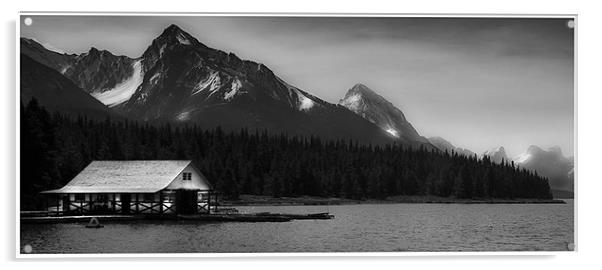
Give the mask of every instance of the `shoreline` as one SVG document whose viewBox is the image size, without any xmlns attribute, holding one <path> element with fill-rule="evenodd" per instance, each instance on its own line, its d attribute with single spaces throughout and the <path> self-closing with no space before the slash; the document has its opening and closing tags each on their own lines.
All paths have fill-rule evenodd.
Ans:
<svg viewBox="0 0 602 270">
<path fill-rule="evenodd" d="M 331 198 L 304 196 L 300 197 L 283 197 L 277 198 L 268 196 L 248 195 L 241 195 L 239 200 L 222 200 L 220 203 L 221 206 L 284 206 L 307 205 L 343 205 L 366 204 L 418 204 L 422 203 L 439 204 L 567 204 L 563 199 L 461 199 L 430 196 L 397 196 L 379 200 L 377 199 L 358 200 L 341 198 Z"/>
</svg>

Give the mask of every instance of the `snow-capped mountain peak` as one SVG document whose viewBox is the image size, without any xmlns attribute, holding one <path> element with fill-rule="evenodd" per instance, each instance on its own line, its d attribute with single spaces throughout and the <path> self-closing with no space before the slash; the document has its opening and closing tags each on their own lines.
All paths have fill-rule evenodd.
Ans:
<svg viewBox="0 0 602 270">
<path fill-rule="evenodd" d="M 533 156 L 529 153 L 523 153 L 514 158 L 514 160 L 515 162 L 520 164 L 521 163 L 527 162 Z"/>
<path fill-rule="evenodd" d="M 562 155 L 562 151 L 560 147 L 558 146 L 553 146 L 549 148 L 548 151 L 548 152 L 552 152 L 556 153 L 560 155 Z"/>
<path fill-rule="evenodd" d="M 240 59 L 234 54 L 207 47 L 177 26 L 171 25 L 160 34 L 145 51 L 141 58 L 144 76 L 141 86 L 126 104 L 118 108 L 137 115 L 144 119 L 167 118 L 179 121 L 189 121 L 198 118 L 200 112 L 206 108 L 232 103 L 243 104 L 254 102 L 266 107 L 275 106 L 285 106 L 296 112 L 307 114 L 313 114 L 333 105 L 287 83 L 274 74 L 267 66 L 252 61 Z"/>
<path fill-rule="evenodd" d="M 365 94 L 368 95 L 377 95 L 374 91 L 365 85 L 361 83 L 357 83 L 350 89 L 352 92 Z"/>
<path fill-rule="evenodd" d="M 549 179 L 551 188 L 556 189 L 569 191 L 573 191 L 574 162 L 572 157 L 566 157 L 562 154 L 562 150 L 557 146 L 551 147 L 547 150 L 544 150 L 540 147 L 533 145 L 528 147 L 527 151 L 517 156 L 514 160 L 516 164 L 520 167 L 532 170 Z"/>
<path fill-rule="evenodd" d="M 301 135 L 332 139 L 341 139 L 380 144 L 395 142 L 414 147 L 421 145 L 432 146 L 413 129 L 399 110 L 364 85 L 354 87 L 361 96 L 361 102 L 365 108 L 379 108 L 382 103 L 388 106 L 373 114 L 368 110 L 361 116 L 344 107 L 329 103 L 305 91 L 284 82 L 267 66 L 253 61 L 240 59 L 236 55 L 206 46 L 176 25 L 170 25 L 161 32 L 144 51 L 141 57 L 134 59 L 93 48 L 81 55 L 60 55 L 22 39 L 22 53 L 31 55 L 33 59 L 62 73 L 90 95 L 110 106 L 112 110 L 129 118 L 145 121 L 165 121 L 192 122 L 205 128 L 220 127 L 225 130 L 256 129 L 282 134 Z M 386 123 L 379 127 L 376 123 Z"/>
<path fill-rule="evenodd" d="M 526 152 L 520 154 L 514 158 L 514 161 L 519 164 L 527 162 L 534 156 L 539 154 L 543 152 L 544 150 L 539 147 L 534 145 L 530 145 L 527 150 Z"/>
<path fill-rule="evenodd" d="M 188 45 L 200 45 L 204 46 L 198 40 L 188 33 L 183 30 L 178 26 L 174 24 L 172 24 L 163 30 L 162 34 L 156 39 L 161 41 L 166 42 L 173 44 Z"/>
<path fill-rule="evenodd" d="M 559 146 L 555 146 L 551 147 L 546 150 L 545 150 L 538 146 L 534 145 L 530 145 L 527 150 L 526 152 L 522 153 L 516 157 L 514 159 L 515 162 L 520 164 L 525 163 L 529 161 L 534 157 L 545 155 L 552 156 L 556 159 L 559 159 L 564 158 L 561 148 Z"/>
<path fill-rule="evenodd" d="M 506 152 L 505 153 L 505 148 L 502 146 L 498 146 L 500 147 L 495 147 L 490 149 L 485 152 L 485 154 L 490 154 L 501 153 L 505 154 Z"/>
<path fill-rule="evenodd" d="M 340 100 L 339 105 L 344 106 L 358 114 L 366 113 L 364 111 L 365 109 L 366 111 L 371 104 L 367 104 L 367 102 L 378 103 L 382 105 L 385 105 L 390 108 L 394 108 L 399 112 L 396 112 L 397 116 L 405 121 L 405 117 L 402 112 L 387 100 L 381 96 L 377 94 L 372 90 L 365 85 L 361 83 L 357 83 L 350 89 L 349 89 L 344 98 Z M 390 127 L 388 127 L 384 130 L 393 129 Z"/>
<path fill-rule="evenodd" d="M 397 108 L 390 102 L 375 92 L 364 84 L 358 83 L 348 90 L 344 98 L 339 101 L 339 105 L 344 107 L 378 126 L 393 138 L 400 138 L 411 141 L 428 142 L 425 138 L 421 137 L 418 133 L 408 121 L 402 111 Z"/>
<path fill-rule="evenodd" d="M 493 148 L 484 152 L 481 156 L 485 156 L 489 157 L 492 162 L 500 164 L 501 163 L 505 161 L 509 161 L 511 159 L 509 159 L 503 146 Z"/>
<path fill-rule="evenodd" d="M 528 153 L 535 153 L 543 151 L 544 150 L 539 147 L 535 145 L 530 145 L 527 150 Z"/>
</svg>

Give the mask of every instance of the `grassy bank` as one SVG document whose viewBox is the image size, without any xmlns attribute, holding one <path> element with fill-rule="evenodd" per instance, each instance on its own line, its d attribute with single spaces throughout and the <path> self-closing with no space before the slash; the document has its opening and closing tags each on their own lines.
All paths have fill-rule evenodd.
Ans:
<svg viewBox="0 0 602 270">
<path fill-rule="evenodd" d="M 241 195 L 239 200 L 222 200 L 221 205 L 233 206 L 254 205 L 333 205 L 356 204 L 380 204 L 403 203 L 433 203 L 456 204 L 564 204 L 564 200 L 551 199 L 553 200 L 531 199 L 468 199 L 450 198 L 431 196 L 401 196 L 389 197 L 383 200 L 375 200 L 371 199 L 361 200 L 357 200 L 341 198 L 330 198 L 306 196 L 298 197 L 283 197 L 277 198 L 268 196 L 246 195 Z"/>
</svg>

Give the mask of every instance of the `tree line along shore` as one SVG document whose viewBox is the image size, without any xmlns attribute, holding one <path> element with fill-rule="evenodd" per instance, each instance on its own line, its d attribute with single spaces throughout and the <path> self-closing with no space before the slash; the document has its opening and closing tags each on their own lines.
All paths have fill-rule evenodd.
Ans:
<svg viewBox="0 0 602 270">
<path fill-rule="evenodd" d="M 381 199 L 370 199 L 358 200 L 343 198 L 330 198 L 306 196 L 296 197 L 280 197 L 278 198 L 270 196 L 252 195 L 240 195 L 238 199 L 234 200 L 222 200 L 219 205 L 228 206 L 279 206 L 312 205 L 342 205 L 365 204 L 385 204 L 408 203 L 424 203 L 447 204 L 565 204 L 566 202 L 561 199 L 536 199 L 522 198 L 506 199 L 484 198 L 474 198 L 470 199 L 430 196 L 406 196 L 402 195 Z"/>
<path fill-rule="evenodd" d="M 121 119 L 108 119 L 102 120 L 71 116 L 46 110 L 34 99 L 21 105 L 21 209 L 27 210 L 41 209 L 44 201 L 39 192 L 63 186 L 93 160 L 193 160 L 225 201 L 238 202 L 242 194 L 271 197 L 281 201 L 285 198 L 341 198 L 341 202 L 363 201 L 394 202 L 518 202 L 522 201 L 541 202 L 553 200 L 547 179 L 510 163 L 497 164 L 486 158 L 471 157 L 431 149 L 406 147 L 399 144 L 369 145 L 347 140 L 328 140 L 313 136 L 292 136 L 284 134 L 272 134 L 265 130 L 249 130 L 227 131 L 220 128 L 204 129 L 196 125 L 161 123 L 153 124 Z"/>
</svg>

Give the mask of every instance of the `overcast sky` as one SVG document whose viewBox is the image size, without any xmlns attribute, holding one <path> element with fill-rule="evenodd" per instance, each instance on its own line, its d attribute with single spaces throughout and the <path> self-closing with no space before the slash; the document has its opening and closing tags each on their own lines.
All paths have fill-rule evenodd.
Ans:
<svg viewBox="0 0 602 270">
<path fill-rule="evenodd" d="M 175 23 L 208 46 L 236 54 L 241 58 L 263 63 L 286 81 L 327 101 L 337 103 L 355 83 L 363 83 L 393 103 L 405 113 L 406 117 L 423 137 L 440 136 L 456 145 L 480 153 L 490 148 L 504 146 L 511 157 L 519 154 L 532 144 L 546 148 L 558 144 L 566 155 L 573 155 L 573 75 L 574 33 L 569 19 L 453 18 L 350 18 L 300 17 L 125 17 L 30 16 L 33 22 L 29 27 L 21 21 L 21 36 L 34 38 L 48 47 L 71 53 L 83 53 L 92 46 L 130 57 L 139 57 L 155 37 L 171 23 Z"/>
</svg>

